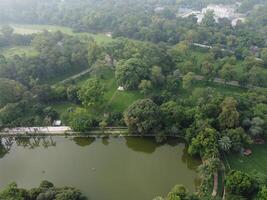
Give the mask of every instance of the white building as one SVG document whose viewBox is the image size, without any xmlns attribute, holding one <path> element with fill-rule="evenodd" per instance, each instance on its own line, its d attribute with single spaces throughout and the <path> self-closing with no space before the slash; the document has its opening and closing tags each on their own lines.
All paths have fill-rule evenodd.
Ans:
<svg viewBox="0 0 267 200">
<path fill-rule="evenodd" d="M 215 19 L 217 23 L 218 21 L 218 19 L 221 18 L 226 18 L 230 20 L 232 25 L 232 26 L 236 26 L 238 22 L 239 21 L 244 22 L 245 20 L 245 16 L 242 14 L 236 12 L 236 9 L 238 5 L 229 5 L 215 4 L 211 4 L 204 8 L 200 11 L 193 10 L 185 8 L 179 9 L 178 14 L 177 16 L 185 18 L 190 16 L 191 15 L 195 15 L 198 23 L 201 23 L 205 15 L 209 10 L 214 11 Z"/>
</svg>

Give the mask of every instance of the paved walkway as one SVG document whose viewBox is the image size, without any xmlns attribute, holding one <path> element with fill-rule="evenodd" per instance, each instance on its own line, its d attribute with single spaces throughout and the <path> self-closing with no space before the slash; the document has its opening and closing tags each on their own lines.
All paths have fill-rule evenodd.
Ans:
<svg viewBox="0 0 267 200">
<path fill-rule="evenodd" d="M 60 134 L 64 134 L 67 132 L 72 131 L 70 127 L 66 126 L 60 126 L 58 127 L 23 127 L 9 128 L 5 128 L 1 133 L 0 131 L 0 135 L 16 135 L 33 134 L 47 134 L 51 135 L 56 134 L 54 135 Z"/>
</svg>

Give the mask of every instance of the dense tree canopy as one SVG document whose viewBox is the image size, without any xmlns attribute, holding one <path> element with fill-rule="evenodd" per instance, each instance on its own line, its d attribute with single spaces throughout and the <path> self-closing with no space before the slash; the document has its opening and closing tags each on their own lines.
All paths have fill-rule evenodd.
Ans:
<svg viewBox="0 0 267 200">
<path fill-rule="evenodd" d="M 0 199 L 3 200 L 29 200 L 27 199 L 36 200 L 43 200 L 41 199 L 48 200 L 86 200 L 86 198 L 82 195 L 80 191 L 75 188 L 68 187 L 58 188 L 53 185 L 53 184 L 47 181 L 43 181 L 38 188 L 33 188 L 29 190 L 23 189 L 18 187 L 16 183 L 12 183 L 7 186 L 0 193 Z"/>
<path fill-rule="evenodd" d="M 0 108 L 8 103 L 13 103 L 18 101 L 22 98 L 25 91 L 25 88 L 19 83 L 15 81 L 7 79 L 1 78 L 0 79 L 0 94 L 1 92 L 0 99 Z"/>
<path fill-rule="evenodd" d="M 129 129 L 132 133 L 141 134 L 153 134 L 157 130 L 160 128 L 160 112 L 159 108 L 152 100 L 148 99 L 144 99 L 136 102 L 131 105 L 127 110 L 124 115 L 124 118 L 127 125 L 128 125 Z"/>
</svg>

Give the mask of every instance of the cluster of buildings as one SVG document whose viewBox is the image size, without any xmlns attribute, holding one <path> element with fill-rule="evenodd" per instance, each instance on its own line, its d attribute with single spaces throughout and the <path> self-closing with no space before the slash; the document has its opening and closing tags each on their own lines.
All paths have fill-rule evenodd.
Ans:
<svg viewBox="0 0 267 200">
<path fill-rule="evenodd" d="M 236 26 L 238 22 L 239 21 L 243 22 L 245 19 L 245 15 L 237 12 L 236 11 L 239 5 L 238 4 L 230 5 L 215 4 L 211 4 L 201 10 L 194 10 L 187 8 L 180 8 L 179 7 L 177 16 L 180 17 L 184 18 L 188 17 L 192 15 L 195 15 L 198 21 L 200 24 L 208 10 L 210 10 L 214 11 L 215 19 L 217 22 L 219 18 L 226 18 L 230 20 L 232 25 L 232 26 Z"/>
</svg>

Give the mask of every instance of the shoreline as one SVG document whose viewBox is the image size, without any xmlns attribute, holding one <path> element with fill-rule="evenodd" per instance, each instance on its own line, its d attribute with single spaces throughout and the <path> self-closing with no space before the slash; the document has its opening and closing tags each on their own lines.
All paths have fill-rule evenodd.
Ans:
<svg viewBox="0 0 267 200">
<path fill-rule="evenodd" d="M 95 138 L 100 137 L 98 138 L 113 137 L 155 137 L 155 134 L 146 134 L 144 135 L 130 134 L 127 127 L 107 127 L 106 129 L 102 129 L 98 127 L 92 128 L 92 130 L 85 132 L 78 132 L 72 131 L 70 127 L 66 126 L 62 126 L 58 127 L 23 127 L 11 128 L 9 129 L 7 128 L 0 131 L 0 137 L 36 137 L 54 136 L 75 137 L 93 137 Z M 181 138 L 180 136 L 170 135 L 166 135 L 166 137 Z"/>
<path fill-rule="evenodd" d="M 61 126 L 55 127 L 49 126 L 51 127 L 22 127 L 10 128 L 6 128 L 0 131 L 0 136 L 68 136 L 72 135 L 76 136 L 99 135 L 120 135 L 122 134 L 127 136 L 128 130 L 126 127 L 107 127 L 106 129 L 102 129 L 97 127 L 93 128 L 89 131 L 85 132 L 78 132 L 74 131 L 68 126 Z"/>
</svg>

